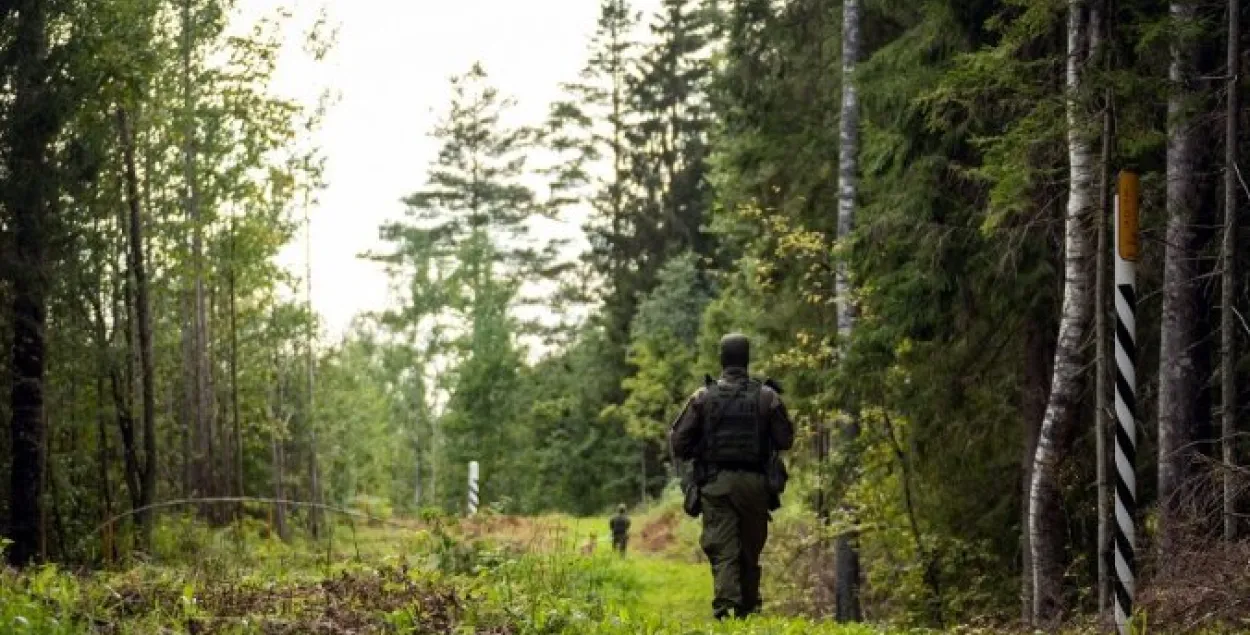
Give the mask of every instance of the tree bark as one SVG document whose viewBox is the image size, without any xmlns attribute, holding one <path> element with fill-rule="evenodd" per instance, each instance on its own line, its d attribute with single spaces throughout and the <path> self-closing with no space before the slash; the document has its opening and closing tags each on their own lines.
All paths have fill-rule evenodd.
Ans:
<svg viewBox="0 0 1250 635">
<path fill-rule="evenodd" d="M 113 515 L 113 494 L 110 476 L 112 456 L 110 446 L 105 404 L 106 398 L 106 378 L 111 376 L 113 365 L 110 353 L 110 339 L 103 309 L 104 299 L 90 294 L 93 313 L 92 318 L 97 350 L 96 393 L 97 446 L 98 458 L 97 475 L 103 509 L 101 522 L 107 522 Z M 101 555 L 109 562 L 116 561 L 116 544 L 111 539 L 113 534 L 111 526 L 102 538 Z M 112 303 L 116 307 L 116 298 Z"/>
<path fill-rule="evenodd" d="M 1070 183 L 1065 225 L 1065 274 L 1063 304 L 1050 394 L 1036 449 L 1029 495 L 1029 526 L 1032 563 L 1033 595 L 1032 620 L 1035 626 L 1061 619 L 1063 611 L 1064 535 L 1054 531 L 1047 521 L 1063 514 L 1058 471 L 1061 451 L 1075 426 L 1083 382 L 1083 362 L 1082 347 L 1087 337 L 1092 308 L 1089 260 L 1093 253 L 1088 224 L 1095 202 L 1093 149 L 1083 122 L 1080 106 L 1083 58 L 1088 36 L 1084 0 L 1070 0 L 1068 4 L 1068 29 L 1066 91 Z"/>
<path fill-rule="evenodd" d="M 1022 378 L 1021 401 L 1023 452 L 1021 462 L 1021 515 L 1020 519 L 1022 564 L 1021 591 L 1021 619 L 1025 624 L 1032 621 L 1033 588 L 1032 571 L 1032 555 L 1029 527 L 1029 495 L 1032 482 L 1033 466 L 1041 423 L 1046 413 L 1050 379 L 1054 360 L 1055 342 L 1043 318 L 1037 316 L 1027 325 L 1024 342 L 1024 366 Z"/>
<path fill-rule="evenodd" d="M 213 496 L 216 492 L 211 452 L 212 436 L 211 396 L 208 381 L 206 295 L 203 266 L 203 220 L 200 206 L 198 184 L 198 164 L 196 142 L 196 98 L 193 74 L 193 52 L 195 40 L 195 14 L 192 0 L 184 0 L 182 4 L 182 57 L 183 117 L 184 203 L 187 219 L 191 227 L 191 260 L 192 270 L 190 330 L 190 351 L 185 363 L 189 365 L 192 455 L 191 466 L 192 490 L 195 494 Z"/>
<path fill-rule="evenodd" d="M 126 110 L 120 107 L 116 114 L 123 152 L 126 196 L 128 204 L 129 267 L 134 283 L 135 311 L 137 322 L 142 408 L 142 430 L 144 454 L 139 501 L 140 509 L 146 508 L 154 501 L 157 469 L 157 453 L 155 419 L 155 380 L 149 290 L 144 252 L 143 224 L 140 194 L 136 165 L 135 139 Z M 153 526 L 152 512 L 144 510 L 137 513 L 143 545 L 150 545 Z"/>
<path fill-rule="evenodd" d="M 1238 219 L 1237 145 L 1238 141 L 1240 42 L 1240 0 L 1228 0 L 1227 59 L 1224 200 L 1225 214 L 1221 255 L 1222 266 L 1221 301 L 1221 423 L 1223 474 L 1223 532 L 1225 540 L 1231 541 L 1237 538 L 1236 494 L 1232 468 L 1236 465 L 1237 411 L 1238 407 L 1236 373 L 1237 352 L 1235 315 L 1237 262 L 1236 241 L 1239 224 Z"/>
<path fill-rule="evenodd" d="M 47 155 L 61 123 L 50 93 L 47 30 L 48 8 L 45 0 L 18 0 L 14 3 L 17 17 L 9 54 L 14 61 L 13 100 L 8 137 L 11 144 L 6 189 L 15 242 L 12 264 L 11 448 L 10 539 L 14 542 L 6 552 L 11 563 L 19 566 L 31 563 L 38 556 L 44 516 L 43 501 L 44 447 L 46 442 L 44 390 L 47 307 L 47 246 L 55 202 L 56 177 Z"/>
<path fill-rule="evenodd" d="M 284 481 L 285 477 L 285 451 L 284 444 L 285 426 L 286 417 L 282 414 L 284 407 L 284 393 L 280 361 L 275 354 L 273 380 L 274 392 L 273 402 L 270 413 L 271 423 L 276 426 L 282 421 L 281 429 L 271 429 L 271 442 L 274 492 L 276 522 L 278 535 L 284 542 L 289 540 L 289 534 L 286 521 L 286 507 L 284 503 L 285 497 Z"/>
<path fill-rule="evenodd" d="M 1107 321 L 1110 306 L 1108 302 L 1108 250 L 1107 221 L 1111 211 L 1110 180 L 1112 146 L 1112 91 L 1108 88 L 1104 93 L 1102 118 L 1101 155 L 1099 165 L 1098 209 L 1096 218 L 1095 297 L 1095 344 L 1096 348 L 1095 389 L 1096 484 L 1098 517 L 1096 554 L 1097 566 L 1096 595 L 1100 614 L 1110 608 L 1109 568 L 1111 541 L 1110 527 L 1111 517 L 1110 492 L 1107 471 L 1110 460 L 1107 441 L 1111 427 L 1109 397 L 1109 333 Z M 1107 0 L 1096 0 L 1090 12 L 1090 64 L 1100 64 L 1109 71 L 1102 45 L 1109 34 L 1104 32 Z"/>
<path fill-rule="evenodd" d="M 230 218 L 230 241 L 229 246 L 230 258 L 228 282 L 229 305 L 230 355 L 230 383 L 234 462 L 233 469 L 235 481 L 233 491 L 235 496 L 245 496 L 245 487 L 240 405 L 239 401 L 239 371 L 238 334 L 237 317 L 236 230 L 233 216 Z"/>
<path fill-rule="evenodd" d="M 107 362 L 103 357 L 108 355 L 106 350 L 101 352 L 102 356 L 100 368 L 97 372 L 96 387 L 97 459 L 97 477 L 102 506 L 101 522 L 106 522 L 113 515 L 112 489 L 109 475 L 111 459 L 111 455 L 108 440 L 108 429 L 105 412 L 105 367 Z M 115 545 L 106 537 L 102 542 L 101 555 L 110 562 L 116 560 Z"/>
<path fill-rule="evenodd" d="M 315 406 L 315 359 L 314 344 L 315 314 L 312 302 L 312 270 L 311 221 L 306 200 L 305 203 L 305 215 L 306 295 L 305 299 L 309 322 L 306 334 L 306 374 L 307 385 L 305 422 L 309 441 L 309 479 L 311 498 L 314 503 L 321 504 L 322 500 L 318 455 L 318 437 L 315 424 L 314 410 Z M 322 523 L 322 514 L 319 507 L 312 507 L 309 514 L 311 532 L 315 538 L 319 537 Z"/>
<path fill-rule="evenodd" d="M 856 209 L 859 143 L 859 103 L 854 74 L 861 51 L 860 40 L 861 6 L 859 0 L 846 0 L 843 5 L 842 58 L 842 95 L 840 124 L 838 242 L 844 246 L 854 228 Z M 858 595 L 861 572 L 854 531 L 838 535 L 836 543 L 836 559 L 835 616 L 839 622 L 858 621 L 862 618 Z M 835 292 L 838 299 L 838 328 L 843 350 L 847 349 L 854 329 L 856 316 L 851 296 L 851 285 L 845 257 L 838 260 L 835 284 Z M 844 436 L 847 443 L 855 443 L 859 433 L 857 413 L 851 412 L 852 421 L 846 428 Z"/>
<path fill-rule="evenodd" d="M 1176 0 L 1171 3 L 1173 37 L 1169 77 L 1172 84 L 1168 101 L 1167 190 L 1167 223 L 1161 325 L 1158 432 L 1159 469 L 1158 478 L 1160 553 L 1167 553 L 1181 522 L 1180 489 L 1189 475 L 1202 377 L 1198 373 L 1199 313 L 1202 309 L 1195 221 L 1200 201 L 1198 165 L 1199 142 L 1197 126 L 1189 112 L 1193 105 L 1198 50 L 1192 36 L 1186 33 L 1198 16 L 1193 0 Z"/>
<path fill-rule="evenodd" d="M 131 401 L 134 394 L 134 370 L 138 336 L 136 326 L 133 275 L 127 270 L 123 279 L 124 297 L 121 306 L 114 307 L 117 314 L 126 316 L 123 331 L 126 351 L 125 364 L 119 366 L 115 363 L 110 365 L 110 381 L 117 426 L 121 435 L 124 469 L 124 478 L 132 509 L 142 508 L 141 495 L 142 468 L 136 446 L 135 425 Z M 127 220 L 123 217 L 123 225 L 128 224 Z"/>
</svg>

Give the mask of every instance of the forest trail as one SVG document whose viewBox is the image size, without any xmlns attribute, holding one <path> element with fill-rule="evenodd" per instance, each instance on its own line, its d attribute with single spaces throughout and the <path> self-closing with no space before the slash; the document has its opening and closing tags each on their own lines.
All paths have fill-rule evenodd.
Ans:
<svg viewBox="0 0 1250 635">
<path fill-rule="evenodd" d="M 607 560 L 622 568 L 634 582 L 628 585 L 631 591 L 618 598 L 616 608 L 631 613 L 662 615 L 672 622 L 688 626 L 706 623 L 710 614 L 712 591 L 711 577 L 695 541 L 697 522 L 686 518 L 676 509 L 661 508 L 634 517 L 626 558 L 618 558 L 612 550 L 607 516 L 578 517 L 560 516 L 529 517 L 525 516 L 488 515 L 466 520 L 460 525 L 468 539 L 488 539 L 529 554 L 560 555 L 593 561 Z"/>
</svg>

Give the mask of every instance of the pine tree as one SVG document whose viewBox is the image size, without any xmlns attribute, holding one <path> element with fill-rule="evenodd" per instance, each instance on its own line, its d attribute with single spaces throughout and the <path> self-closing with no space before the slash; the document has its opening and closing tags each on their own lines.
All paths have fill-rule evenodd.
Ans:
<svg viewBox="0 0 1250 635">
<path fill-rule="evenodd" d="M 653 278 L 668 257 L 689 249 L 700 255 L 710 254 L 712 246 L 703 229 L 710 200 L 706 181 L 709 131 L 712 124 L 709 99 L 711 72 L 711 16 L 691 0 L 665 0 L 650 29 L 657 42 L 642 55 L 631 89 L 632 109 L 637 112 L 638 122 L 629 138 L 634 149 L 630 175 L 639 194 L 634 211 L 633 248 L 642 280 L 641 290 L 649 290 Z"/>
<path fill-rule="evenodd" d="M 7 53 L 12 65 L 13 102 L 6 135 L 6 204 L 12 216 L 15 253 L 9 268 L 11 279 L 12 370 L 10 403 L 11 431 L 10 536 L 14 544 L 6 551 L 10 563 L 23 566 L 38 557 L 44 532 L 43 495 L 45 443 L 44 382 L 46 371 L 46 334 L 50 259 L 48 253 L 57 214 L 56 166 L 49 161 L 51 146 L 64 122 L 63 106 L 57 102 L 59 84 L 52 82 L 49 25 L 58 12 L 45 0 L 25 0 L 8 8 L 17 14 L 13 37 Z"/>
<path fill-rule="evenodd" d="M 483 494 L 490 483 L 500 478 L 509 430 L 500 426 L 510 421 L 511 393 L 520 359 L 512 338 L 524 327 L 510 312 L 527 298 L 517 298 L 526 282 L 538 280 L 549 272 L 556 248 L 530 237 L 528 221 L 542 211 L 533 192 L 520 181 L 525 172 L 525 153 L 535 140 L 533 130 L 507 127 L 500 120 L 513 103 L 489 85 L 485 70 L 478 63 L 467 73 L 452 79 L 453 97 L 450 110 L 432 135 L 443 143 L 438 159 L 431 165 L 426 187 L 406 198 L 406 219 L 383 227 L 383 239 L 395 245 L 391 260 L 426 254 L 403 264 L 430 268 L 450 292 L 435 305 L 420 307 L 424 314 L 440 314 L 437 324 L 456 316 L 466 328 L 452 330 L 456 363 L 448 412 L 440 425 L 447 461 L 457 468 L 472 458 L 483 464 Z M 464 490 L 445 488 L 450 495 Z"/>
<path fill-rule="evenodd" d="M 637 46 L 633 38 L 638 19 L 626 0 L 603 0 L 597 25 L 589 46 L 589 58 L 578 79 L 562 86 L 567 98 L 553 105 L 548 124 L 548 143 L 564 160 L 554 171 L 553 189 L 571 203 L 589 202 L 593 213 L 585 228 L 592 247 L 584 257 L 602 283 L 602 289 L 598 295 L 602 301 L 610 335 L 623 352 L 628 339 L 628 326 L 634 312 L 638 285 L 630 265 L 638 258 L 633 228 L 630 165 L 634 149 L 628 142 L 636 118 L 630 98 L 633 56 Z"/>
</svg>

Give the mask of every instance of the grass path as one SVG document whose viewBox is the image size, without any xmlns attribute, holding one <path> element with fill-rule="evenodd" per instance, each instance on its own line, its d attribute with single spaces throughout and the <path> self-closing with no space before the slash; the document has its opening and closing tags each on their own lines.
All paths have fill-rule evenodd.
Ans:
<svg viewBox="0 0 1250 635">
<path fill-rule="evenodd" d="M 641 583 L 641 591 L 638 602 L 640 609 L 663 615 L 675 622 L 687 625 L 702 624 L 710 618 L 711 611 L 712 583 L 710 574 L 705 565 L 680 562 L 649 554 L 640 554 L 628 558 L 629 564 Z"/>
</svg>

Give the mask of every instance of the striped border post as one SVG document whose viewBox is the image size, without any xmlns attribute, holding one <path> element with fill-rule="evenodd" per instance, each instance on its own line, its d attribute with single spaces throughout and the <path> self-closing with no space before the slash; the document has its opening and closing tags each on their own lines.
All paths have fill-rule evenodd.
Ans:
<svg viewBox="0 0 1250 635">
<path fill-rule="evenodd" d="M 477 513 L 479 502 L 479 463 L 476 461 L 470 461 L 469 465 L 468 488 L 468 501 L 467 508 L 469 516 Z"/>
<path fill-rule="evenodd" d="M 1115 386 L 1115 408 L 1117 423 L 1115 438 L 1115 517 L 1114 540 L 1114 616 L 1119 635 L 1129 635 L 1129 623 L 1133 613 L 1133 600 L 1135 585 L 1135 547 L 1136 479 L 1135 470 L 1136 448 L 1136 347 L 1135 343 L 1136 281 L 1136 262 L 1138 254 L 1138 176 L 1131 172 L 1120 172 L 1115 206 L 1115 297 L 1116 319 L 1115 350 L 1116 369 Z"/>
</svg>

